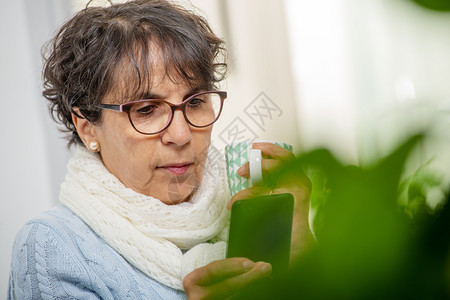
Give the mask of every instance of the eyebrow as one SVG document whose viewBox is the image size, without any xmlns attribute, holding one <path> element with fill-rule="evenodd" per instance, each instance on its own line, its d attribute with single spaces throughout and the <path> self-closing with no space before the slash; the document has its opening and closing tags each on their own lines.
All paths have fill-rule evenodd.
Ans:
<svg viewBox="0 0 450 300">
<path fill-rule="evenodd" d="M 148 92 L 144 92 L 137 94 L 135 101 L 136 100 L 154 99 L 160 99 L 164 98 L 160 95 L 154 93 Z"/>
<path fill-rule="evenodd" d="M 147 91 L 137 94 L 137 99 L 135 100 L 157 99 L 161 99 L 165 98 L 163 96 L 156 93 L 152 93 L 151 91 Z M 189 92 L 183 97 L 183 101 L 192 95 L 202 91 L 207 91 L 207 88 L 204 86 L 198 86 L 189 90 Z"/>
</svg>

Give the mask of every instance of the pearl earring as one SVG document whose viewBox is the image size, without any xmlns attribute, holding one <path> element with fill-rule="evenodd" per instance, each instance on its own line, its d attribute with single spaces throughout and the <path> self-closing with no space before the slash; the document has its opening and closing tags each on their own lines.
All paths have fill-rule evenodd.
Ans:
<svg viewBox="0 0 450 300">
<path fill-rule="evenodd" d="M 96 141 L 91 141 L 89 145 L 89 148 L 93 151 L 97 152 L 99 148 L 99 143 Z"/>
</svg>

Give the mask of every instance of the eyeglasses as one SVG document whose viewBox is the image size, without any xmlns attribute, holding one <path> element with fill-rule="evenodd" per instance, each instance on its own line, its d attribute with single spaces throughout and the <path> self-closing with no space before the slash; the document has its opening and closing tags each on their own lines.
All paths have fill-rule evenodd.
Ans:
<svg viewBox="0 0 450 300">
<path fill-rule="evenodd" d="M 223 91 L 204 91 L 190 96 L 181 103 L 176 105 L 163 100 L 155 99 L 138 100 L 118 105 L 108 104 L 100 104 L 98 108 L 121 112 L 126 112 L 130 122 L 134 129 L 138 132 L 145 135 L 150 135 L 157 134 L 165 130 L 171 124 L 175 110 L 180 109 L 183 113 L 185 120 L 192 126 L 198 128 L 203 128 L 212 125 L 219 117 L 221 113 L 223 105 L 223 101 L 227 98 L 227 92 Z"/>
</svg>

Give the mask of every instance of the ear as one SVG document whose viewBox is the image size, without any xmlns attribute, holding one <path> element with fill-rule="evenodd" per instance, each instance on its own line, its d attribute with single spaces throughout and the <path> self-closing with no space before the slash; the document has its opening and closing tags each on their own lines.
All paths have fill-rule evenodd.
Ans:
<svg viewBox="0 0 450 300">
<path fill-rule="evenodd" d="M 78 107 L 73 107 L 74 112 L 72 112 L 72 119 L 73 123 L 75 126 L 78 134 L 81 139 L 88 150 L 92 151 L 89 146 L 89 144 L 93 141 L 97 141 L 98 143 L 98 138 L 96 132 L 96 127 L 90 122 L 85 118 L 83 118 L 81 113 Z"/>
</svg>

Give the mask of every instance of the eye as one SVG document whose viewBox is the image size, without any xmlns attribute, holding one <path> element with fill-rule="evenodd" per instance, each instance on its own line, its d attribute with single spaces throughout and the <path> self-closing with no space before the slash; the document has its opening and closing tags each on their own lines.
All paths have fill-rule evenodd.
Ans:
<svg viewBox="0 0 450 300">
<path fill-rule="evenodd" d="M 157 108 L 157 106 L 155 105 L 146 105 L 142 107 L 136 109 L 136 112 L 140 114 L 150 114 L 156 110 Z"/>
<path fill-rule="evenodd" d="M 135 105 L 132 110 L 135 113 L 142 116 L 149 116 L 154 114 L 158 112 L 160 107 L 161 106 L 157 104 L 159 103 L 146 102 L 142 102 Z"/>
<path fill-rule="evenodd" d="M 193 98 L 195 99 L 191 99 L 188 104 L 189 106 L 194 108 L 197 107 L 201 106 L 202 104 L 206 103 L 206 101 L 202 99 L 198 98 Z"/>
</svg>

